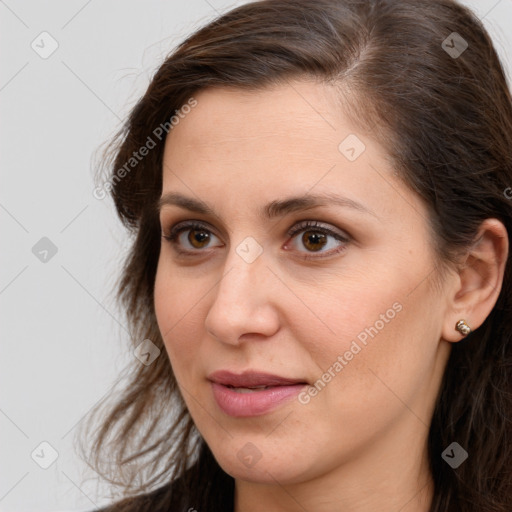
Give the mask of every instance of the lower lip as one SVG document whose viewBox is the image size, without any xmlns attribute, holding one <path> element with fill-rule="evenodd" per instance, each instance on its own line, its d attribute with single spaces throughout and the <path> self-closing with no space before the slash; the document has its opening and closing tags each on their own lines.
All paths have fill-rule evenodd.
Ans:
<svg viewBox="0 0 512 512">
<path fill-rule="evenodd" d="M 214 397 L 221 410 L 227 414 L 234 417 L 247 417 L 261 415 L 266 413 L 278 407 L 283 403 L 297 396 L 307 384 L 301 384 L 280 386 L 276 386 L 263 390 L 244 393 L 240 393 L 229 387 L 213 382 L 211 384 Z"/>
</svg>

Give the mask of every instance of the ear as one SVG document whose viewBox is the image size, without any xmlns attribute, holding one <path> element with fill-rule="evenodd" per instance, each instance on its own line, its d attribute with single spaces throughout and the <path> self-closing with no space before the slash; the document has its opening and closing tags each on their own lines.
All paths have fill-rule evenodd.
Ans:
<svg viewBox="0 0 512 512">
<path fill-rule="evenodd" d="M 466 253 L 457 271 L 454 282 L 454 286 L 450 288 L 450 294 L 442 331 L 442 338 L 450 342 L 457 342 L 465 337 L 455 329 L 455 324 L 463 318 L 473 331 L 480 327 L 492 310 L 496 303 L 502 287 L 509 246 L 507 231 L 502 222 L 496 219 L 486 219 L 481 225 L 477 235 L 476 240 Z"/>
</svg>

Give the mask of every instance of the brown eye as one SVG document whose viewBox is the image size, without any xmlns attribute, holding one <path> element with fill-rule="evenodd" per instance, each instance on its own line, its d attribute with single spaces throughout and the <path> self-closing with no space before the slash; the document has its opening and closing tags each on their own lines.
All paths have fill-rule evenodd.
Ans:
<svg viewBox="0 0 512 512">
<path fill-rule="evenodd" d="M 192 246 L 197 249 L 201 249 L 205 247 L 208 243 L 210 239 L 210 235 L 202 228 L 200 229 L 192 229 L 188 230 L 188 234 L 187 239 Z"/>
<path fill-rule="evenodd" d="M 191 222 L 179 224 L 172 228 L 169 235 L 162 235 L 164 239 L 168 240 L 176 251 L 181 254 L 186 254 L 200 253 L 204 249 L 212 247 L 211 241 L 217 238 L 207 227 L 202 224 L 196 222 L 190 223 Z"/>
<path fill-rule="evenodd" d="M 350 237 L 342 232 L 335 231 L 320 224 L 315 221 L 306 221 L 298 225 L 288 232 L 288 235 L 294 238 L 294 244 L 296 249 L 304 259 L 319 259 L 325 256 L 330 256 L 339 253 L 344 250 L 350 241 Z M 306 251 L 296 247 L 300 244 Z M 300 238 L 296 237 L 299 233 L 303 233 Z M 313 254 L 318 252 L 318 257 Z M 324 248 L 330 249 L 332 250 L 324 250 Z"/>
<path fill-rule="evenodd" d="M 327 237 L 324 233 L 320 233 L 317 231 L 312 230 L 308 230 L 303 233 L 302 238 L 302 242 L 306 248 L 312 251 L 318 251 L 322 249 L 328 242 Z"/>
</svg>

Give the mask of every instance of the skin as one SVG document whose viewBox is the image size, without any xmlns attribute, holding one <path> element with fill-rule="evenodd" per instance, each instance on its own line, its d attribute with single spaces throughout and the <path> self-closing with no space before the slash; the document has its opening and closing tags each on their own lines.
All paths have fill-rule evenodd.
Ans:
<svg viewBox="0 0 512 512">
<path fill-rule="evenodd" d="M 176 192 L 206 202 L 216 214 L 199 214 L 174 205 L 163 205 L 160 217 L 163 235 L 182 220 L 199 220 L 206 224 L 211 238 L 202 244 L 183 231 L 177 240 L 190 255 L 179 255 L 171 242 L 163 238 L 154 291 L 157 320 L 172 367 L 191 416 L 222 468 L 236 479 L 235 511 L 252 512 L 268 510 L 332 512 L 337 511 L 428 512 L 433 493 L 432 479 L 428 469 L 427 437 L 434 406 L 452 344 L 464 338 L 453 326 L 464 317 L 475 330 L 491 311 L 499 293 L 509 243 L 502 223 L 491 219 L 482 225 L 480 241 L 462 261 L 460 269 L 448 271 L 441 281 L 424 204 L 395 174 L 385 149 L 348 119 L 340 106 L 335 88 L 312 81 L 302 80 L 253 92 L 230 89 L 210 89 L 195 95 L 198 104 L 168 135 L 164 154 L 163 193 Z M 294 399 L 266 414 L 247 418 L 228 417 L 216 404 L 206 375 L 223 368 L 238 373 L 252 369 L 315 383 L 331 367 L 331 381 L 306 404 Z M 333 192 L 364 205 L 371 213 L 345 206 L 329 205 L 292 213 L 270 220 L 256 214 L 268 202 L 290 196 Z M 362 348 L 339 372 L 332 371 L 333 364 L 350 349 L 352 342 L 396 304 L 401 308 Z M 309 227 L 292 237 L 286 232 L 307 219 L 350 238 L 343 243 L 328 235 L 325 246 L 308 243 L 307 235 L 319 234 Z M 355 161 L 349 161 L 337 147 L 350 134 L 355 134 L 367 147 Z M 264 251 L 250 264 L 236 250 L 247 237 L 252 237 Z M 251 443 L 262 457 L 250 468 L 242 462 L 246 443 Z"/>
</svg>

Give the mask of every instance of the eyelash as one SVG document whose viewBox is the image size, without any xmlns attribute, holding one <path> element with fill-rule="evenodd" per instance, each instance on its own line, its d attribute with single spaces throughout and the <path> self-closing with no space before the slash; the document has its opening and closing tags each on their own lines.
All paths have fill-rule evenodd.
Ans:
<svg viewBox="0 0 512 512">
<path fill-rule="evenodd" d="M 182 224 L 178 224 L 171 229 L 169 235 L 162 234 L 162 238 L 170 242 L 174 250 L 180 255 L 187 256 L 196 253 L 205 252 L 200 249 L 191 251 L 180 249 L 177 240 L 178 236 L 183 232 L 191 230 L 205 231 L 214 235 L 206 225 L 198 221 L 192 221 Z M 342 235 L 328 228 L 324 227 L 316 221 L 303 221 L 295 226 L 287 232 L 287 236 L 292 237 L 296 236 L 300 232 L 309 230 L 331 236 L 340 242 L 346 244 L 350 242 L 350 237 Z M 304 260 L 316 260 L 331 256 L 343 252 L 347 247 L 342 246 L 325 253 L 319 253 L 323 256 L 311 256 L 312 252 L 300 255 Z"/>
</svg>

